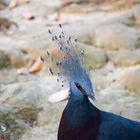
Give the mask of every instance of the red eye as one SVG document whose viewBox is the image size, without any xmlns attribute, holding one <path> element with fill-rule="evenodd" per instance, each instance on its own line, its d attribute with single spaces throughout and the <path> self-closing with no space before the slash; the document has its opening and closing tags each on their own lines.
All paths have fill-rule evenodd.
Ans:
<svg viewBox="0 0 140 140">
<path fill-rule="evenodd" d="M 82 88 L 80 84 L 79 83 L 75 83 L 76 87 L 79 89 L 81 89 Z"/>
</svg>

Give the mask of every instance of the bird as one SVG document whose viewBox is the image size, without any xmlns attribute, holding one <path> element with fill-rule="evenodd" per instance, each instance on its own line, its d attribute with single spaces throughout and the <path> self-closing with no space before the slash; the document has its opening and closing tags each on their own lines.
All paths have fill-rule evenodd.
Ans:
<svg viewBox="0 0 140 140">
<path fill-rule="evenodd" d="M 92 99 L 93 103 L 96 100 L 94 92 L 93 85 L 91 81 L 89 72 L 86 67 L 82 56 L 77 49 L 77 45 L 74 44 L 77 43 L 77 39 L 71 39 L 73 38 L 67 36 L 61 31 L 60 35 L 56 35 L 49 31 L 49 32 L 52 36 L 53 40 L 61 49 L 62 50 L 65 57 L 61 61 L 61 75 L 63 75 L 67 79 L 69 86 L 69 98 L 66 106 L 64 110 L 63 111 L 60 121 L 58 131 L 57 140 L 140 140 L 140 122 L 128 119 L 121 116 L 109 112 L 103 111 L 96 107 L 91 101 Z M 62 26 L 59 27 L 62 28 Z"/>
</svg>

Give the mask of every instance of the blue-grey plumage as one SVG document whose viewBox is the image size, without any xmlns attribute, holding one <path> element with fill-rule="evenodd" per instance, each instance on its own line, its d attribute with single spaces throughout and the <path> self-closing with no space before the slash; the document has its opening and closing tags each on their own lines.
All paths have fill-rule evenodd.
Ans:
<svg viewBox="0 0 140 140">
<path fill-rule="evenodd" d="M 62 32 L 61 33 L 61 38 L 56 36 L 57 35 L 53 35 L 54 40 L 58 45 L 58 46 L 62 48 L 61 50 L 64 53 L 65 57 L 61 65 L 62 70 L 61 74 L 66 77 L 69 83 L 70 95 L 67 105 L 63 112 L 60 123 L 59 127 L 58 136 L 58 140 L 140 140 L 140 122 L 133 121 L 114 114 L 102 111 L 97 108 L 92 104 L 88 98 L 88 97 L 94 100 L 95 96 L 93 90 L 92 82 L 91 82 L 89 74 L 84 65 L 82 57 L 78 53 L 75 46 L 74 47 L 75 40 L 72 40 L 72 38 L 68 37 Z"/>
<path fill-rule="evenodd" d="M 58 45 L 58 46 L 60 49 L 64 54 L 64 58 L 62 64 L 61 62 L 61 67 L 60 64 L 59 66 L 57 61 L 57 64 L 58 68 L 60 66 L 61 68 L 61 75 L 65 76 L 66 77 L 68 81 L 72 88 L 73 85 L 74 90 L 80 93 L 81 95 L 81 91 L 77 88 L 75 83 L 79 83 L 81 87 L 84 87 L 84 91 L 85 89 L 87 95 L 93 100 L 95 100 L 95 98 L 93 90 L 91 81 L 89 77 L 89 73 L 86 69 L 83 60 L 82 55 L 77 52 L 77 48 L 75 46 L 75 40 L 77 41 L 77 39 L 75 39 L 74 40 L 70 37 L 67 37 L 62 30 L 62 25 L 59 25 L 61 31 L 59 32 L 61 33 L 57 35 L 62 37 L 61 38 L 54 34 L 49 30 L 49 32 L 51 32 L 52 37 L 56 39 L 54 40 Z M 82 93 L 84 93 L 83 91 Z"/>
<path fill-rule="evenodd" d="M 140 122 L 133 121 L 129 119 L 122 117 L 118 115 L 113 114 L 108 112 L 100 111 L 101 121 L 99 132 L 98 140 L 140 140 Z"/>
</svg>

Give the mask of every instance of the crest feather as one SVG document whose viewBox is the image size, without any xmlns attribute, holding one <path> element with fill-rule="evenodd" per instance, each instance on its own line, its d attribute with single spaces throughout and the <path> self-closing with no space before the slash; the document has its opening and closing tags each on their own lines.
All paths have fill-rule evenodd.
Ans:
<svg viewBox="0 0 140 140">
<path fill-rule="evenodd" d="M 84 65 L 82 55 L 78 52 L 77 45 L 76 46 L 77 39 L 72 39 L 71 37 L 64 35 L 66 34 L 62 31 L 62 26 L 58 26 L 61 27 L 60 29 L 60 33 L 59 34 L 57 33 L 59 35 L 54 34 L 49 30 L 48 32 L 52 35 L 52 39 L 57 45 L 58 43 L 59 50 L 63 52 L 64 55 L 61 65 L 57 65 L 60 66 L 62 71 L 61 74 L 70 80 L 82 78 L 83 79 L 87 77 L 88 75 L 88 73 Z"/>
</svg>

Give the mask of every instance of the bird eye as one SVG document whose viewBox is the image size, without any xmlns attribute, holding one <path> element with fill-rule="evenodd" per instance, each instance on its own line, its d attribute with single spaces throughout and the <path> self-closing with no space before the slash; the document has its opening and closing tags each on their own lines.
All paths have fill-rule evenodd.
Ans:
<svg viewBox="0 0 140 140">
<path fill-rule="evenodd" d="M 75 83 L 75 84 L 78 89 L 82 89 L 81 85 L 79 83 Z"/>
</svg>

